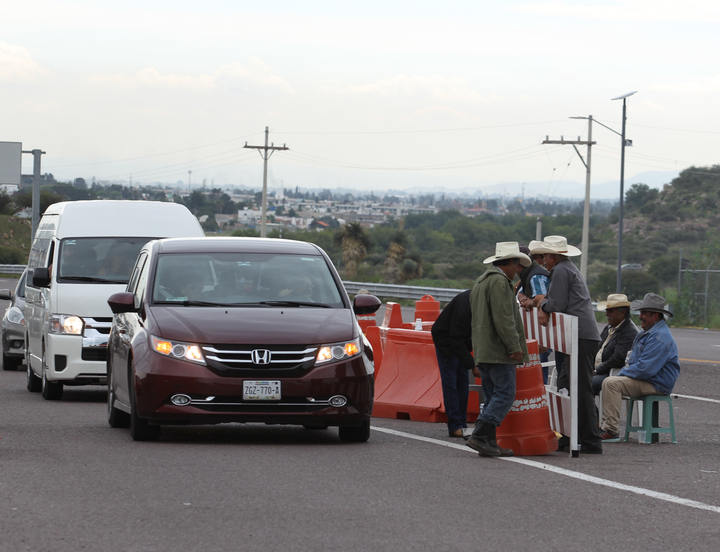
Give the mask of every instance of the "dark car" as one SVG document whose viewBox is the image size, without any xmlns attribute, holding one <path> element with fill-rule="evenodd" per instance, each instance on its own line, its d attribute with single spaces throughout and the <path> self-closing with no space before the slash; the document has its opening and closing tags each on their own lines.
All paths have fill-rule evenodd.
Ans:
<svg viewBox="0 0 720 552">
<path fill-rule="evenodd" d="M 161 425 L 242 422 L 302 425 L 310 429 L 338 426 L 341 440 L 360 442 L 369 439 L 374 390 L 372 352 L 359 327 L 355 315 L 376 312 L 381 302 L 372 295 L 358 295 L 352 304 L 336 271 L 321 247 L 300 241 L 251 238 L 194 238 L 157 240 L 147 244 L 140 253 L 126 291 L 112 295 L 108 302 L 115 315 L 108 342 L 108 423 L 113 427 L 130 427 L 133 440 L 158 439 Z"/>
<path fill-rule="evenodd" d="M 24 347 L 26 330 L 24 313 L 25 299 L 25 284 L 27 271 L 24 271 L 19 280 L 14 293 L 8 290 L 0 290 L 0 299 L 9 300 L 10 304 L 5 312 L 2 321 L 2 359 L 3 369 L 9 371 L 17 370 L 24 360 Z"/>
</svg>

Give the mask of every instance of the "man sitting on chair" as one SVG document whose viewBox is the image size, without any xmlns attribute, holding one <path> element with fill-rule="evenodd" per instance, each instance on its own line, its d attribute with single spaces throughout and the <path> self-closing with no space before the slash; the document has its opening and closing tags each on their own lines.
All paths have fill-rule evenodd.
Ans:
<svg viewBox="0 0 720 552">
<path fill-rule="evenodd" d="M 634 340 L 632 349 L 625 366 L 618 375 L 606 378 L 602 383 L 603 401 L 601 436 L 604 442 L 619 442 L 618 425 L 622 396 L 638 397 L 645 395 L 670 395 L 680 372 L 677 346 L 665 321 L 664 315 L 673 316 L 670 312 L 664 309 L 665 299 L 653 293 L 647 293 L 642 301 L 632 301 L 631 310 L 639 310 L 642 330 Z"/>
</svg>

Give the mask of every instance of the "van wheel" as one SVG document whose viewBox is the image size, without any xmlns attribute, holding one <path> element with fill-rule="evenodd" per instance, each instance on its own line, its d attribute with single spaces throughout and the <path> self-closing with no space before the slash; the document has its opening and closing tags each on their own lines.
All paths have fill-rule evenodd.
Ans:
<svg viewBox="0 0 720 552">
<path fill-rule="evenodd" d="M 43 398 L 47 400 L 61 400 L 63 393 L 63 384 L 60 382 L 52 382 L 47 379 L 47 369 L 45 359 L 45 352 L 43 349 L 42 364 L 42 374 L 41 393 Z"/>
<path fill-rule="evenodd" d="M 339 436 L 342 441 L 347 442 L 366 442 L 370 436 L 370 420 L 363 422 L 361 426 L 352 427 L 342 426 L 339 427 Z"/>
<path fill-rule="evenodd" d="M 131 395 L 130 433 L 131 437 L 134 441 L 155 441 L 160 438 L 161 430 L 160 426 L 151 425 L 145 420 L 138 416 L 134 384 L 134 378 L 130 378 L 129 384 Z"/>
<path fill-rule="evenodd" d="M 41 380 L 36 376 L 31 367 L 29 361 L 27 364 L 27 390 L 31 392 L 41 392 Z"/>
<path fill-rule="evenodd" d="M 3 353 L 2 357 L 3 371 L 15 371 L 19 367 L 21 363 L 21 359 L 16 357 L 10 357 Z"/>
<path fill-rule="evenodd" d="M 113 428 L 125 428 L 130 427 L 131 422 L 130 415 L 125 412 L 119 410 L 114 406 L 115 398 L 115 389 L 112 368 L 108 362 L 108 392 L 107 396 L 108 416 L 108 424 Z"/>
</svg>

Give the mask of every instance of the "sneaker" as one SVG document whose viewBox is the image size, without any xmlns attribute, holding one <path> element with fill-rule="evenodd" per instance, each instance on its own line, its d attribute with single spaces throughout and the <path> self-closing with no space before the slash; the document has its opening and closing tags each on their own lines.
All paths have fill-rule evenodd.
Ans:
<svg viewBox="0 0 720 552">
<path fill-rule="evenodd" d="M 619 433 L 617 433 L 606 430 L 601 433 L 601 437 L 602 441 L 608 443 L 615 442 L 619 442 L 620 440 Z"/>
</svg>

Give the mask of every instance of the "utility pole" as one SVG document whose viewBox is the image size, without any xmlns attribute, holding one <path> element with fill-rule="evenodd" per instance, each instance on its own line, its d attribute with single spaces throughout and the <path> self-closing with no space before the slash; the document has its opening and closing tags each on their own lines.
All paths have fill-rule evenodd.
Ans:
<svg viewBox="0 0 720 552">
<path fill-rule="evenodd" d="M 592 142 L 592 114 L 588 118 L 589 123 L 588 140 L 582 141 L 579 136 L 577 140 L 566 140 L 561 136 L 561 140 L 549 140 L 547 137 L 543 144 L 551 144 L 572 145 L 586 169 L 586 183 L 584 209 L 582 237 L 582 243 L 581 247 L 582 251 L 580 271 L 583 279 L 587 280 L 587 271 L 589 243 L 590 190 L 591 178 L 591 148 L 596 142 Z M 577 148 L 577 145 L 587 145 L 587 162 L 585 161 Z"/>
<path fill-rule="evenodd" d="M 34 237 L 39 224 L 40 216 L 40 189 L 41 167 L 41 155 L 47 153 L 38 149 L 27 151 L 23 151 L 20 153 L 31 153 L 33 156 L 33 174 L 32 197 L 32 212 L 31 243 Z"/>
<path fill-rule="evenodd" d="M 244 148 L 258 149 L 260 154 L 264 161 L 263 181 L 262 200 L 261 236 L 266 238 L 267 199 L 267 163 L 269 158 L 275 150 L 288 150 L 284 143 L 282 147 L 275 147 L 274 143 L 268 146 L 268 140 L 269 130 L 266 125 L 265 132 L 265 146 L 249 146 L 246 141 Z"/>
</svg>

